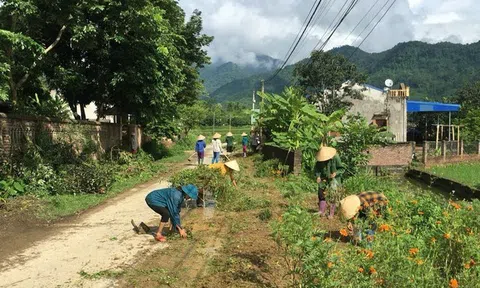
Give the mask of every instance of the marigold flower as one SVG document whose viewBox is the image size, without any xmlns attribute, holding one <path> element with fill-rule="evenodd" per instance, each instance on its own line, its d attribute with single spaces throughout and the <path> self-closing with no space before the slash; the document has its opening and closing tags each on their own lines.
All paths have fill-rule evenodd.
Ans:
<svg viewBox="0 0 480 288">
<path fill-rule="evenodd" d="M 446 233 L 442 236 L 446 239 L 450 239 L 451 237 L 450 233 Z"/>
<path fill-rule="evenodd" d="M 410 255 L 414 256 L 415 255 L 419 252 L 419 249 L 417 248 L 410 248 L 409 251 Z"/>
<path fill-rule="evenodd" d="M 379 227 L 379 231 L 383 232 L 388 231 L 390 231 L 391 227 L 387 224 L 381 224 Z"/>
<path fill-rule="evenodd" d="M 334 265 L 332 262 L 328 262 L 327 265 L 327 267 L 331 269 Z"/>
<path fill-rule="evenodd" d="M 470 263 L 467 263 L 464 265 L 465 269 L 470 269 L 471 268 Z"/>
<path fill-rule="evenodd" d="M 340 234 L 345 237 L 348 236 L 348 233 L 346 229 L 344 228 L 343 227 L 340 231 Z"/>
<path fill-rule="evenodd" d="M 369 250 L 365 249 L 367 250 L 364 250 L 364 254 L 365 253 L 367 258 L 370 259 L 372 259 L 373 258 L 375 253 L 373 251 Z"/>
<path fill-rule="evenodd" d="M 359 269 L 358 267 L 358 272 L 363 273 L 364 271 L 364 269 L 360 267 Z"/>
<path fill-rule="evenodd" d="M 437 241 L 435 237 L 432 237 L 431 240 L 432 243 L 435 243 Z"/>
<path fill-rule="evenodd" d="M 372 235 L 368 235 L 366 238 L 368 242 L 372 242 L 374 240 L 374 236 Z"/>
<path fill-rule="evenodd" d="M 421 259 L 417 259 L 419 260 L 416 260 L 417 265 L 423 265 L 424 263 L 425 262 Z"/>
<path fill-rule="evenodd" d="M 451 279 L 449 283 L 449 288 L 458 288 L 459 286 L 458 281 L 455 279 Z"/>
<path fill-rule="evenodd" d="M 326 238 L 325 238 L 323 242 L 328 243 L 332 242 L 334 240 L 332 238 L 328 237 Z"/>
<path fill-rule="evenodd" d="M 437 226 L 438 225 L 442 223 L 441 221 L 436 221 Z"/>
<path fill-rule="evenodd" d="M 312 241 L 316 241 L 317 238 L 314 236 L 312 236 L 311 239 Z"/>
<path fill-rule="evenodd" d="M 369 271 L 372 275 L 373 274 L 377 273 L 376 269 L 372 266 L 370 266 Z"/>
<path fill-rule="evenodd" d="M 467 206 L 467 210 L 469 211 L 472 211 L 473 210 L 473 206 L 472 205 L 468 205 L 470 206 Z"/>
<path fill-rule="evenodd" d="M 458 210 L 462 207 L 460 205 L 452 201 L 449 201 L 450 205 L 452 206 L 457 210 Z"/>
</svg>

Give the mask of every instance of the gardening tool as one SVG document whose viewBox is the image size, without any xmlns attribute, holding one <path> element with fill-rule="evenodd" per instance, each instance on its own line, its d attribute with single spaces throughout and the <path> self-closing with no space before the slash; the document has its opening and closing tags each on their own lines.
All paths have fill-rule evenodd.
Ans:
<svg viewBox="0 0 480 288">
<path fill-rule="evenodd" d="M 191 157 L 192 157 L 198 153 L 196 152 L 193 153 L 193 154 L 189 156 L 187 160 L 190 162 L 191 161 Z"/>
<path fill-rule="evenodd" d="M 231 161 L 229 157 L 225 154 L 222 155 L 228 160 L 226 161 Z"/>
</svg>

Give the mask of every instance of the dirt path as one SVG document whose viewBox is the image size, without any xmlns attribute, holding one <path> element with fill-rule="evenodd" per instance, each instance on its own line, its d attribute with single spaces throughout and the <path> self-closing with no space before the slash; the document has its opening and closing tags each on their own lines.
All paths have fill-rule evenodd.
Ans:
<svg viewBox="0 0 480 288">
<path fill-rule="evenodd" d="M 103 271 L 114 271 L 133 264 L 135 260 L 167 247 L 168 244 L 158 243 L 149 235 L 138 235 L 134 233 L 130 222 L 133 218 L 137 223 L 142 221 L 148 224 L 158 223 L 158 217 L 144 202 L 145 195 L 156 189 L 168 187 L 168 183 L 163 180 L 158 180 L 137 186 L 128 192 L 126 197 L 121 195 L 111 200 L 100 209 L 95 209 L 86 213 L 76 221 L 54 224 L 53 228 L 49 228 L 52 232 L 50 236 L 35 243 L 30 247 L 5 260 L 0 263 L 0 287 L 111 287 L 113 283 L 107 279 L 95 279 L 95 277 L 84 277 Z M 193 156 L 189 166 L 194 167 L 195 160 Z M 207 148 L 206 155 L 211 156 L 211 149 Z M 211 161 L 211 157 L 205 157 L 206 164 Z"/>
</svg>

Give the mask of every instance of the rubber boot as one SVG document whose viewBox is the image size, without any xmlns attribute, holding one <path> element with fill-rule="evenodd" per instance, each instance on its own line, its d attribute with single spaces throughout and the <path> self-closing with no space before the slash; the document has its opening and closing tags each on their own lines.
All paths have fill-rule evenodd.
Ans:
<svg viewBox="0 0 480 288">
<path fill-rule="evenodd" d="M 330 212 L 328 218 L 328 219 L 332 219 L 334 216 L 336 206 L 335 204 L 331 204 L 330 207 Z"/>
<path fill-rule="evenodd" d="M 319 214 L 321 217 L 325 216 L 325 212 L 327 204 L 326 201 L 320 201 L 319 206 Z"/>
</svg>

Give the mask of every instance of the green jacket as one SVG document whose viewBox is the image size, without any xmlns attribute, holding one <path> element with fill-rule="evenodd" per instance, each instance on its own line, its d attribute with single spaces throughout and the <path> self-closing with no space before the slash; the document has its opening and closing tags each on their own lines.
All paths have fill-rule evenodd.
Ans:
<svg viewBox="0 0 480 288">
<path fill-rule="evenodd" d="M 227 146 L 231 146 L 229 147 L 233 146 L 234 138 L 233 136 L 227 136 L 226 139 Z"/>
<path fill-rule="evenodd" d="M 341 160 L 337 153 L 333 158 L 327 161 L 317 162 L 315 168 L 315 175 L 318 179 L 319 176 L 322 180 L 322 181 L 319 185 L 323 188 L 327 187 L 331 180 L 330 175 L 336 171 L 336 179 L 338 183 L 342 183 L 342 178 L 344 171 L 345 173 L 345 168 L 341 161 Z"/>
</svg>

